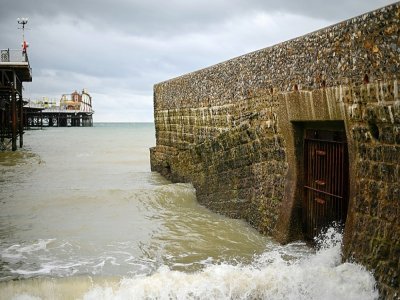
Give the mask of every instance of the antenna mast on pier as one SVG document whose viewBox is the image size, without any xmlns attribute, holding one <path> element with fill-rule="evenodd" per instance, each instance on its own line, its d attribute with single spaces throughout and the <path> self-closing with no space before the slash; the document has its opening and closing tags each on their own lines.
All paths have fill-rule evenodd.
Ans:
<svg viewBox="0 0 400 300">
<path fill-rule="evenodd" d="M 28 44 L 25 40 L 25 34 L 24 36 L 25 26 L 28 22 L 28 18 L 17 18 L 18 25 L 19 23 L 23 27 L 18 29 L 22 29 L 22 35 L 23 39 L 22 44 L 22 49 L 23 53 L 26 53 L 27 47 L 28 49 Z"/>
</svg>

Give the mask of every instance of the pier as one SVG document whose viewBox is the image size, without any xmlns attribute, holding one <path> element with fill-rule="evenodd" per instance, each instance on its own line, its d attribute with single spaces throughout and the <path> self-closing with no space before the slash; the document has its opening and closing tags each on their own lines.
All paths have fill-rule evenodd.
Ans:
<svg viewBox="0 0 400 300">
<path fill-rule="evenodd" d="M 44 127 L 93 127 L 93 120 L 92 116 L 93 112 L 87 112 L 79 110 L 62 109 L 58 107 L 56 108 L 43 108 L 32 106 L 28 105 L 24 107 L 25 112 L 24 115 L 24 125 L 27 129 L 31 128 Z"/>
<path fill-rule="evenodd" d="M 23 86 L 23 82 L 32 82 L 32 71 L 29 62 L 27 53 L 25 47 L 21 50 L 13 50 L 9 49 L 1 50 L 0 55 L 0 136 L 1 148 L 6 147 L 11 140 L 11 147 L 13 151 L 17 150 L 17 140 L 19 136 L 19 146 L 23 147 L 23 140 L 24 126 L 23 122 L 24 118 Z"/>
<path fill-rule="evenodd" d="M 92 106 L 92 98 L 86 89 L 83 89 L 81 93 L 75 91 L 69 94 L 63 94 L 59 101 L 50 102 L 46 100 L 42 101 L 29 101 L 24 107 L 24 126 L 28 129 L 34 127 L 93 127 L 93 121 L 92 116 L 94 113 Z M 59 106 L 55 104 L 59 102 Z"/>
</svg>

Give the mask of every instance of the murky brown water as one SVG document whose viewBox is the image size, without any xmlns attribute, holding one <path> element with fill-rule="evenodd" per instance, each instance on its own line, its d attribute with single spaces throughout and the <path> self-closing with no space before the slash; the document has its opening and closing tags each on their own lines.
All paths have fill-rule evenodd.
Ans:
<svg viewBox="0 0 400 300">
<path fill-rule="evenodd" d="M 14 153 L 0 151 L 0 299 L 102 299 L 251 299 L 255 297 L 273 299 L 336 299 L 346 295 L 346 299 L 372 299 L 377 296 L 373 288 L 374 278 L 359 265 L 340 263 L 340 247 L 332 242 L 317 254 L 301 242 L 281 247 L 268 238 L 259 234 L 242 221 L 228 219 L 207 210 L 196 202 L 194 189 L 189 184 L 172 184 L 156 173 L 150 172 L 148 148 L 155 144 L 153 124 L 98 124 L 92 128 L 56 128 L 27 132 L 25 136 L 25 148 Z M 321 290 L 321 278 L 324 282 Z"/>
</svg>

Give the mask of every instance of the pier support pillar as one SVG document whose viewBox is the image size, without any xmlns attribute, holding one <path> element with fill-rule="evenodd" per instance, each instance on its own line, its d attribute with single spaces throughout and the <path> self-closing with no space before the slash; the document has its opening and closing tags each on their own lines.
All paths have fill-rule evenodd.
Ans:
<svg viewBox="0 0 400 300">
<path fill-rule="evenodd" d="M 21 149 L 23 146 L 23 139 L 24 119 L 23 108 L 23 104 L 22 91 L 20 91 L 19 96 L 19 133 L 19 144 Z"/>
<path fill-rule="evenodd" d="M 5 110 L 0 110 L 1 117 L 0 120 L 1 121 L 0 124 L 0 142 L 3 142 L 4 140 L 6 129 L 6 124 L 5 119 L 6 117 Z"/>
<path fill-rule="evenodd" d="M 11 97 L 11 117 L 12 133 L 12 151 L 16 151 L 17 149 L 17 115 L 16 96 L 16 76 L 14 72 L 14 84 L 12 88 Z"/>
</svg>

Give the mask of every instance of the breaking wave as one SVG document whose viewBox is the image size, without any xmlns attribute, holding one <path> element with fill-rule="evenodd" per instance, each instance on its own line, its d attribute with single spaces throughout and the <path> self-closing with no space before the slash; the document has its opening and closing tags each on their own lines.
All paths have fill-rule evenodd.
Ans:
<svg viewBox="0 0 400 300">
<path fill-rule="evenodd" d="M 314 252 L 304 252 L 304 243 L 294 243 L 284 246 L 278 246 L 271 251 L 267 251 L 255 257 L 251 264 L 214 263 L 210 262 L 206 267 L 199 271 L 190 273 L 173 270 L 164 265 L 151 274 L 120 278 L 116 277 L 109 278 L 95 277 L 70 277 L 54 279 L 44 278 L 37 278 L 24 280 L 17 282 L 10 281 L 1 283 L 0 287 L 3 295 L 13 299 L 47 299 L 51 298 L 94 299 L 361 299 L 378 299 L 378 293 L 373 275 L 360 265 L 353 263 L 342 263 L 341 254 L 341 245 L 342 235 L 331 227 L 319 241 L 319 249 Z"/>
</svg>

